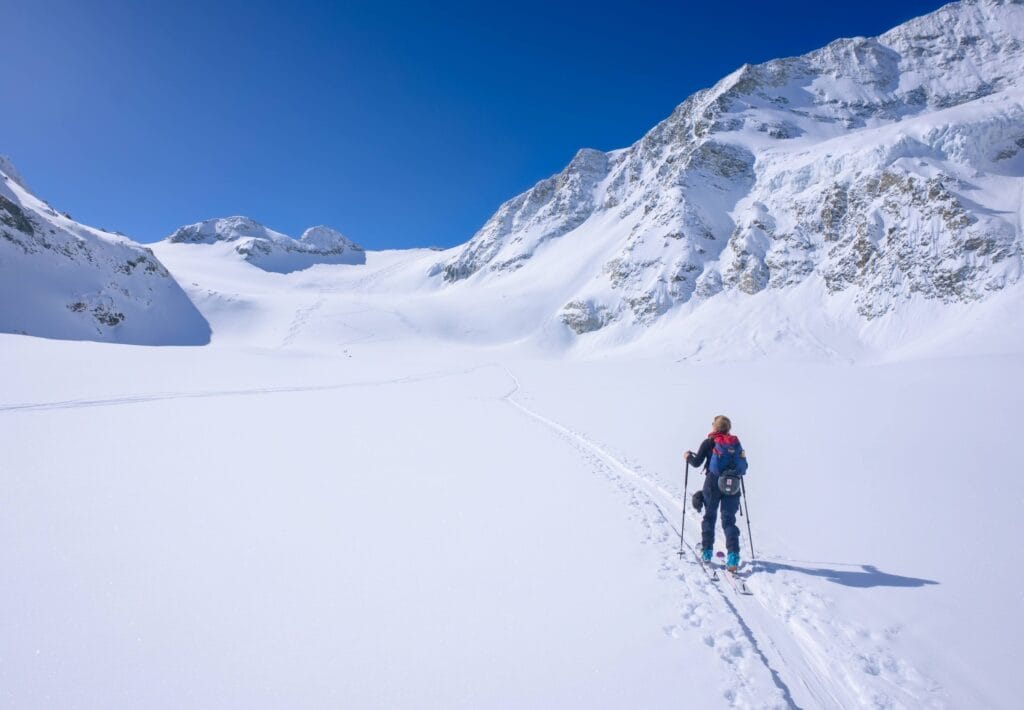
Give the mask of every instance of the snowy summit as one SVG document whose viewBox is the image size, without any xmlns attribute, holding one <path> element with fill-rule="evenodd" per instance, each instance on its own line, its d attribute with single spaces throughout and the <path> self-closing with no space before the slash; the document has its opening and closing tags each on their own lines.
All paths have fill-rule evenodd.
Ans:
<svg viewBox="0 0 1024 710">
<path fill-rule="evenodd" d="M 171 244 L 230 244 L 232 251 L 246 261 L 267 271 L 286 273 L 307 268 L 316 264 L 365 264 L 365 254 L 363 249 L 332 228 L 319 226 L 309 228 L 297 240 L 270 229 L 247 217 L 236 216 L 208 220 L 179 228 L 164 240 Z"/>
</svg>

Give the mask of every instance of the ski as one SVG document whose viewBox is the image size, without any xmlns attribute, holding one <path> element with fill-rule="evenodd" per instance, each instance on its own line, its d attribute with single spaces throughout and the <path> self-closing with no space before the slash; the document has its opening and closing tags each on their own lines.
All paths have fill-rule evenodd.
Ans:
<svg viewBox="0 0 1024 710">
<path fill-rule="evenodd" d="M 731 572 L 727 570 L 725 576 L 729 583 L 738 594 L 745 595 L 752 595 L 753 593 L 749 588 L 744 579 L 736 572 Z"/>
<path fill-rule="evenodd" d="M 748 587 L 744 579 L 740 576 L 736 570 L 729 570 L 727 566 L 725 568 L 725 577 L 736 592 L 743 595 L 751 595 L 752 591 Z M 718 557 L 723 557 L 722 553 L 718 552 Z"/>
<path fill-rule="evenodd" d="M 715 565 L 704 561 L 699 550 L 691 546 L 690 550 L 697 562 L 708 576 L 711 581 L 716 582 L 720 579 Z"/>
<path fill-rule="evenodd" d="M 720 551 L 715 554 L 718 561 L 712 565 L 716 571 L 722 568 L 723 575 L 737 594 L 744 595 L 752 595 L 753 593 L 749 588 L 744 579 L 735 571 L 730 571 L 720 560 L 726 556 Z"/>
</svg>

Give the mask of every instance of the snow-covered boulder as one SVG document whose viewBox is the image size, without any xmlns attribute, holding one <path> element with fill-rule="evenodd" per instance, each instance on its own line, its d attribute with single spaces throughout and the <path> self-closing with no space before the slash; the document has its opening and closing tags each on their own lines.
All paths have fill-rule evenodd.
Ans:
<svg viewBox="0 0 1024 710">
<path fill-rule="evenodd" d="M 0 157 L 0 332 L 25 334 L 52 338 L 152 345 L 198 345 L 208 343 L 211 334 L 209 325 L 177 283 L 150 250 L 125 237 L 82 225 L 32 195 L 8 158 Z"/>
<path fill-rule="evenodd" d="M 339 232 L 326 226 L 310 227 L 297 240 L 266 227 L 247 217 L 236 216 L 207 220 L 180 228 L 164 240 L 171 244 L 230 244 L 232 252 L 251 264 L 267 271 L 287 273 L 304 269 L 317 264 L 364 264 L 366 259 L 364 250 Z"/>
</svg>

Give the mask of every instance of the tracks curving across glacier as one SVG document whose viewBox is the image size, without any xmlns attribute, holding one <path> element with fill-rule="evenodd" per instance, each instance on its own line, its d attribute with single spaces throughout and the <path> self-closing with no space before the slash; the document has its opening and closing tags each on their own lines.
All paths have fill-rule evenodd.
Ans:
<svg viewBox="0 0 1024 710">
<path fill-rule="evenodd" d="M 435 379 L 465 375 L 490 365 L 473 366 L 475 367 L 433 371 L 393 378 L 320 385 L 278 386 L 267 387 L 211 390 L 146 393 L 107 398 L 79 399 L 0 404 L 0 415 L 28 412 L 141 404 L 158 401 L 190 399 L 200 399 L 339 390 L 356 387 L 368 387 L 412 383 Z"/>
</svg>

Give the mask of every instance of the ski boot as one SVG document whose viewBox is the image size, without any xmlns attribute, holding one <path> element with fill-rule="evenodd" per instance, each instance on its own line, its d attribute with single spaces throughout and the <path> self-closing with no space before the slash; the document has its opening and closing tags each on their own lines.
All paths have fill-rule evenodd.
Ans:
<svg viewBox="0 0 1024 710">
<path fill-rule="evenodd" d="M 728 571 L 733 572 L 737 571 L 740 563 L 740 556 L 738 552 L 729 552 L 727 557 L 726 566 Z"/>
<path fill-rule="evenodd" d="M 712 557 L 713 551 L 710 549 L 704 549 L 702 552 L 701 558 L 703 562 L 707 563 L 712 561 Z"/>
</svg>

